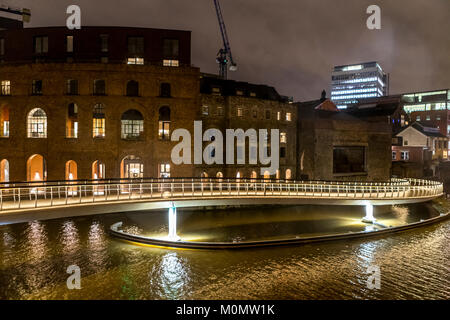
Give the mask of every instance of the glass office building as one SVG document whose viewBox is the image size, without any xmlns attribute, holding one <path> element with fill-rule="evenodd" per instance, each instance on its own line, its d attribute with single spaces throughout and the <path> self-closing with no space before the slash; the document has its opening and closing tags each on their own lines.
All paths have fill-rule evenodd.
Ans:
<svg viewBox="0 0 450 320">
<path fill-rule="evenodd" d="M 338 66 L 334 67 L 332 74 L 331 96 L 331 100 L 336 104 L 339 109 L 345 109 L 350 105 L 358 103 L 363 99 L 384 96 L 388 95 L 389 87 L 389 82 L 388 75 L 384 73 L 378 62 L 367 62 L 353 65 Z"/>
</svg>

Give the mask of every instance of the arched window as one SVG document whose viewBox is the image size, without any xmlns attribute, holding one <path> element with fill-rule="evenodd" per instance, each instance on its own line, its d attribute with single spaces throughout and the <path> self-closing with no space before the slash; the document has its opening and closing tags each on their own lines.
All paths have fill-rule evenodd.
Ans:
<svg viewBox="0 0 450 320">
<path fill-rule="evenodd" d="M 102 162 L 98 160 L 92 163 L 92 179 L 96 180 L 99 179 L 104 179 L 105 177 L 105 164 Z"/>
<path fill-rule="evenodd" d="M 159 109 L 159 128 L 158 135 L 160 140 L 169 140 L 170 138 L 170 108 L 166 106 L 164 106 Z"/>
<path fill-rule="evenodd" d="M 127 82 L 126 95 L 129 96 L 139 96 L 139 84 L 137 81 L 131 80 Z"/>
<path fill-rule="evenodd" d="M 35 108 L 29 112 L 27 119 L 27 134 L 28 138 L 46 138 L 47 136 L 47 118 L 46 114 L 43 110 L 39 108 Z"/>
<path fill-rule="evenodd" d="M 290 169 L 287 169 L 285 173 L 285 178 L 286 180 L 290 180 L 292 178 L 292 174 Z"/>
<path fill-rule="evenodd" d="M 223 176 L 222 172 L 217 172 L 216 177 L 219 178 L 223 178 Z"/>
<path fill-rule="evenodd" d="M 98 104 L 94 105 L 93 114 L 93 137 L 96 138 L 104 138 L 105 136 L 105 112 L 103 104 Z"/>
<path fill-rule="evenodd" d="M 68 104 L 68 109 L 66 123 L 66 137 L 69 138 L 78 138 L 78 108 L 77 104 L 73 103 Z"/>
<path fill-rule="evenodd" d="M 4 159 L 0 161 L 0 183 L 9 182 L 9 164 L 8 160 Z"/>
<path fill-rule="evenodd" d="M 202 178 L 207 178 L 208 176 L 209 175 L 205 172 L 202 172 L 201 175 Z"/>
<path fill-rule="evenodd" d="M 171 97 L 171 87 L 170 83 L 161 83 L 160 88 L 160 96 L 163 97 Z"/>
<path fill-rule="evenodd" d="M 30 156 L 28 160 L 27 161 L 27 180 L 30 181 L 43 181 L 47 179 L 47 175 L 46 164 L 45 160 L 42 155 L 36 154 L 31 156 Z"/>
<path fill-rule="evenodd" d="M 239 179 L 241 178 L 241 173 L 238 171 L 236 175 L 236 178 Z"/>
<path fill-rule="evenodd" d="M 144 119 L 142 115 L 138 110 L 131 109 L 122 114 L 121 121 L 122 134 L 121 135 L 122 139 L 133 139 L 131 140 L 139 139 L 143 137 L 144 125 Z"/>
<path fill-rule="evenodd" d="M 144 166 L 142 161 L 141 158 L 133 155 L 129 155 L 124 158 L 121 163 L 121 178 L 142 178 L 143 176 L 143 172 Z"/>
<path fill-rule="evenodd" d="M 0 109 L 0 137 L 5 138 L 9 137 L 9 107 L 5 106 L 1 106 Z"/>
<path fill-rule="evenodd" d="M 270 172 L 269 171 L 265 171 L 264 174 L 264 179 L 270 179 Z"/>
<path fill-rule="evenodd" d="M 256 179 L 257 177 L 257 172 L 256 171 L 252 171 L 251 175 L 251 179 Z"/>
<path fill-rule="evenodd" d="M 77 164 L 75 161 L 71 160 L 70 160 L 66 162 L 65 171 L 65 179 L 68 180 L 76 180 L 78 179 L 77 174 Z"/>
</svg>

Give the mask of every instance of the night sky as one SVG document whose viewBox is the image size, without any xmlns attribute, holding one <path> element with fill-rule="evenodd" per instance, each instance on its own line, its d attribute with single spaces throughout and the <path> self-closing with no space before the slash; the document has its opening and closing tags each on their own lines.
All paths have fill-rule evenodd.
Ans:
<svg viewBox="0 0 450 320">
<path fill-rule="evenodd" d="M 220 0 L 234 58 L 238 64 L 239 71 L 229 74 L 229 78 L 275 86 L 280 93 L 303 101 L 319 98 L 322 88 L 329 92 L 332 66 L 369 61 L 378 61 L 386 73 L 390 73 L 391 85 L 390 94 L 417 91 L 450 88 L 450 0 L 249 0 Z M 82 25 L 131 26 L 192 30 L 192 63 L 204 72 L 217 73 L 219 68 L 215 62 L 216 54 L 222 43 L 215 11 L 212 0 L 0 0 L 1 4 L 30 8 L 32 12 L 32 22 L 26 26 L 33 27 L 65 25 L 67 5 L 79 4 L 82 11 Z M 382 30 L 368 30 L 366 26 L 366 8 L 372 4 L 380 5 L 382 13 Z"/>
</svg>

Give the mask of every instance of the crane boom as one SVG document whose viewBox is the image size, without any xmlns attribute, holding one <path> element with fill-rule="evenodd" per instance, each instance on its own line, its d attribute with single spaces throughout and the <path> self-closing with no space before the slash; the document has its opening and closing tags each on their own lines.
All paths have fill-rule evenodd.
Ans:
<svg viewBox="0 0 450 320">
<path fill-rule="evenodd" d="M 222 37 L 223 43 L 223 48 L 219 50 L 216 60 L 219 64 L 219 75 L 226 80 L 227 76 L 227 67 L 230 62 L 230 71 L 237 71 L 237 66 L 233 59 L 229 42 L 227 34 L 226 28 L 221 9 L 220 5 L 219 0 L 214 0 L 217 16 Z"/>
</svg>

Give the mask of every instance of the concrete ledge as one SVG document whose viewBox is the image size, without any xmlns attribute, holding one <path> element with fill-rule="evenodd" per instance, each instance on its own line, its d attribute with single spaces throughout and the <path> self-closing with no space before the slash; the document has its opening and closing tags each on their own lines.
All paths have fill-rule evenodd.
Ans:
<svg viewBox="0 0 450 320">
<path fill-rule="evenodd" d="M 127 233 L 119 230 L 123 222 L 114 223 L 110 228 L 109 232 L 112 236 L 125 241 L 129 241 L 134 243 L 160 247 L 173 248 L 207 249 L 211 250 L 224 249 L 239 249 L 278 246 L 290 246 L 309 243 L 341 240 L 348 239 L 372 237 L 398 232 L 406 231 L 412 229 L 442 221 L 450 217 L 450 213 L 446 213 L 433 218 L 397 227 L 390 227 L 382 230 L 357 232 L 353 233 L 343 233 L 331 235 L 299 238 L 294 238 L 278 240 L 252 241 L 242 242 L 205 242 L 171 241 L 140 236 Z"/>
</svg>

